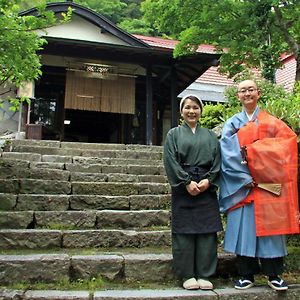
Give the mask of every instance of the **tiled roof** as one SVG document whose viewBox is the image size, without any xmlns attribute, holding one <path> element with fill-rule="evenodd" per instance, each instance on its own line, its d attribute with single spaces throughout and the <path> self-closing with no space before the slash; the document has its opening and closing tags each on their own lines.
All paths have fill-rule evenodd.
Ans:
<svg viewBox="0 0 300 300">
<path fill-rule="evenodd" d="M 231 85 L 234 83 L 233 79 L 228 78 L 226 75 L 223 75 L 218 72 L 218 67 L 213 67 L 215 66 L 211 67 L 196 80 L 196 82 L 203 83 L 209 83 L 213 84 L 226 85 L 226 86 Z"/>
<path fill-rule="evenodd" d="M 222 85 L 228 86 L 233 84 L 233 80 L 232 79 L 228 79 L 225 75 L 221 75 L 218 71 L 218 67 L 211 67 L 197 79 L 196 82 L 202 83 L 206 83 Z M 175 47 L 179 42 L 180 41 L 175 40 L 167 39 L 156 37 L 152 37 L 140 35 L 133 35 L 137 38 L 150 45 L 154 47 L 170 49 L 174 49 Z M 215 53 L 215 50 L 214 46 L 203 44 L 201 45 L 200 45 L 197 51 L 203 53 Z"/>
<path fill-rule="evenodd" d="M 133 34 L 135 37 L 150 45 L 151 46 L 159 48 L 174 49 L 175 47 L 179 42 L 178 40 L 167 39 L 156 37 L 152 37 L 140 35 Z M 215 53 L 215 47 L 210 45 L 203 44 L 198 47 L 197 52 L 206 53 Z"/>
<path fill-rule="evenodd" d="M 283 85 L 286 90 L 292 90 L 295 81 L 296 63 L 293 55 L 285 53 L 281 55 L 281 60 L 283 61 L 284 65 L 282 69 L 278 69 L 276 73 L 276 83 Z M 212 66 L 195 81 L 198 83 L 209 84 L 213 84 L 227 86 L 234 84 L 234 80 L 226 77 L 228 76 L 223 75 L 218 72 L 218 67 Z M 140 35 L 133 35 L 137 38 L 151 46 L 156 47 L 162 49 L 174 49 L 179 42 L 178 40 L 167 39 L 156 37 L 151 37 Z M 215 53 L 215 49 L 214 46 L 203 44 L 199 46 L 197 51 L 203 53 Z M 260 71 L 254 70 L 258 75 Z"/>
</svg>

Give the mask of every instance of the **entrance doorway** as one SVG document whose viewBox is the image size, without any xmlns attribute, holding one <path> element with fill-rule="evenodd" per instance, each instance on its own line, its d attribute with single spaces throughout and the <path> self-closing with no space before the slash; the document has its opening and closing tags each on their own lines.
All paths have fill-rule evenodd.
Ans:
<svg viewBox="0 0 300 300">
<path fill-rule="evenodd" d="M 113 113 L 106 113 L 89 111 L 79 110 L 65 109 L 64 134 L 64 141 L 69 141 L 99 143 L 119 143 L 122 139 L 121 135 L 122 129 L 122 116 L 124 115 Z"/>
</svg>

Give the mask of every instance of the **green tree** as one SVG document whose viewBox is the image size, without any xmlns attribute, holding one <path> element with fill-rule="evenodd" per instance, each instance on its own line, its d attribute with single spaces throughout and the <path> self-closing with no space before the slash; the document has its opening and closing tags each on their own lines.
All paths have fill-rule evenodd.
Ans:
<svg viewBox="0 0 300 300">
<path fill-rule="evenodd" d="M 143 19 L 143 13 L 141 10 L 141 2 L 144 0 L 104 0 L 100 1 L 96 0 L 74 0 L 73 2 L 89 8 L 94 11 L 99 13 L 103 15 L 118 26 L 127 32 L 133 34 L 152 35 L 152 36 L 157 34 L 152 24 Z M 22 0 L 20 4 L 21 9 L 24 10 L 34 7 L 38 5 L 40 1 L 38 0 Z M 60 1 L 54 0 L 49 0 L 46 2 L 66 2 L 62 0 Z"/>
<path fill-rule="evenodd" d="M 11 86 L 19 87 L 23 82 L 35 80 L 41 75 L 40 66 L 41 68 L 40 58 L 37 53 L 47 41 L 40 37 L 36 31 L 45 29 L 47 27 L 55 24 L 58 21 L 53 12 L 46 11 L 44 5 L 40 5 L 38 9 L 39 17 L 33 16 L 19 16 L 20 8 L 18 4 L 19 0 L 0 0 L 0 80 L 0 88 L 2 97 L 10 91 Z M 67 21 L 70 17 L 71 12 L 63 15 L 63 21 Z"/>
<path fill-rule="evenodd" d="M 137 34 L 150 35 L 153 33 L 152 26 L 145 20 L 141 18 L 143 14 L 140 8 L 142 0 L 104 0 L 100 1 L 96 0 L 75 0 L 74 2 L 90 8 L 91 9 L 103 15 L 113 22 L 118 26 L 129 33 Z"/>
<path fill-rule="evenodd" d="M 154 32 L 150 25 L 145 21 L 141 19 L 128 19 L 126 18 L 118 24 L 118 26 L 127 32 L 133 34 L 138 34 L 142 35 L 149 36 L 153 35 Z"/>
<path fill-rule="evenodd" d="M 101 0 L 103 1 L 95 0 L 75 0 L 74 2 L 89 8 L 97 12 L 102 14 L 113 22 L 117 24 L 119 22 L 120 22 L 127 7 L 127 5 L 124 1 L 118 0 Z"/>
<path fill-rule="evenodd" d="M 145 19 L 154 25 L 159 32 L 169 34 L 175 38 L 179 38 L 181 42 L 175 49 L 174 55 L 178 56 L 188 54 L 196 50 L 198 45 L 202 43 L 212 44 L 223 54 L 221 58 L 220 70 L 232 77 L 246 68 L 262 68 L 264 77 L 273 80 L 275 68 L 280 67 L 280 54 L 286 51 L 294 55 L 297 62 L 297 69 L 296 80 L 300 80 L 300 17 L 300 0 L 285 1 L 281 0 L 222 0 L 217 1 L 205 0 L 146 0 L 141 4 Z"/>
</svg>

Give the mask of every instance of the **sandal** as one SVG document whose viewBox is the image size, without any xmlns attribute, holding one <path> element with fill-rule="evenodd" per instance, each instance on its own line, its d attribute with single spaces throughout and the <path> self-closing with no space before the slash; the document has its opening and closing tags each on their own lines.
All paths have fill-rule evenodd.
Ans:
<svg viewBox="0 0 300 300">
<path fill-rule="evenodd" d="M 195 278 L 191 278 L 189 279 L 185 281 L 184 280 L 183 287 L 184 289 L 189 290 L 195 290 L 200 288 L 200 287 L 196 279 Z"/>
</svg>

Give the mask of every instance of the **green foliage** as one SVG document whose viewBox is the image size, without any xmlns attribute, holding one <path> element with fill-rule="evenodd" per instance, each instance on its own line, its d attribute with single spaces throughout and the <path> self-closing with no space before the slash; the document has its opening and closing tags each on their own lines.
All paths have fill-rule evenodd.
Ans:
<svg viewBox="0 0 300 300">
<path fill-rule="evenodd" d="M 248 68 L 261 68 L 263 76 L 272 81 L 274 77 L 274 70 L 280 66 L 280 54 L 286 51 L 294 54 L 296 58 L 300 57 L 298 52 L 300 41 L 300 23 L 299 19 L 300 9 L 300 1 L 262 0 L 258 1 L 248 0 L 243 1 L 229 0 L 218 1 L 204 0 L 168 0 L 145 0 L 142 4 L 142 9 L 144 16 L 161 34 L 165 33 L 181 40 L 174 53 L 176 57 L 194 52 L 198 45 L 203 43 L 215 45 L 218 51 L 223 54 L 221 58 L 221 72 L 225 73 L 232 77 Z"/>
<path fill-rule="evenodd" d="M 19 15 L 20 9 L 19 4 L 19 0 L 12 1 L 4 0 L 0 0 L 0 81 L 1 97 L 11 91 L 11 86 L 20 87 L 22 83 L 38 79 L 41 75 L 41 69 L 40 57 L 37 53 L 47 41 L 38 35 L 37 30 L 43 30 L 47 27 L 57 24 L 58 21 L 53 12 L 45 10 L 45 3 L 40 4 L 38 8 L 38 17 L 32 16 Z M 62 20 L 59 22 L 65 22 L 69 20 L 71 16 L 71 10 L 66 14 L 62 14 Z M 12 110 L 17 109 L 19 101 L 11 98 Z M 21 99 L 21 101 L 26 101 L 26 99 Z"/>
<path fill-rule="evenodd" d="M 261 96 L 259 102 L 260 108 L 266 110 L 271 114 L 282 120 L 286 123 L 295 131 L 298 136 L 300 135 L 300 117 L 299 119 L 300 111 L 300 83 L 297 83 L 293 92 L 291 93 L 285 91 L 283 87 L 276 85 L 269 81 L 264 79 L 260 79 L 252 77 L 257 83 L 258 87 L 261 91 Z M 226 120 L 235 113 L 241 110 L 240 104 L 237 98 L 237 86 L 233 86 L 226 89 L 225 95 L 228 100 L 229 106 L 225 111 L 227 111 L 223 114 L 223 118 Z M 245 79 L 245 77 L 240 79 Z"/>
<path fill-rule="evenodd" d="M 300 113 L 300 83 L 298 82 L 293 93 L 287 95 L 287 97 L 279 99 L 273 98 L 268 99 L 264 104 L 263 108 L 271 114 L 284 121 L 295 131 L 298 136 L 300 136 L 300 117 L 299 119 Z"/>
<path fill-rule="evenodd" d="M 259 100 L 259 105 L 261 109 L 265 110 L 276 117 L 282 120 L 291 127 L 294 132 L 300 137 L 300 83 L 296 84 L 293 92 L 288 92 L 281 86 L 276 85 L 268 80 L 259 78 L 246 72 L 246 73 L 236 79 L 239 81 L 250 78 L 256 81 L 259 89 L 261 90 L 261 96 Z M 202 116 L 200 120 L 201 123 L 204 127 L 211 128 L 218 126 L 235 114 L 241 111 L 241 105 L 237 97 L 237 86 L 234 85 L 227 88 L 224 93 L 228 102 L 224 104 L 213 105 L 209 104 L 205 105 Z"/>
<path fill-rule="evenodd" d="M 208 104 L 204 105 L 202 114 L 200 120 L 200 124 L 205 127 L 211 129 L 212 129 L 222 123 L 222 118 L 225 105 L 224 105 L 220 103 L 214 105 L 212 104 Z"/>
<path fill-rule="evenodd" d="M 118 26 L 127 32 L 133 34 L 138 34 L 142 35 L 151 36 L 154 32 L 151 28 L 151 26 L 141 19 L 128 19 L 126 18 L 118 24 Z"/>
<path fill-rule="evenodd" d="M 82 5 L 102 14 L 113 22 L 118 23 L 123 18 L 123 14 L 127 8 L 127 4 L 123 1 L 119 0 L 101 0 L 103 1 L 95 0 L 75 0 L 74 2 Z"/>
</svg>

